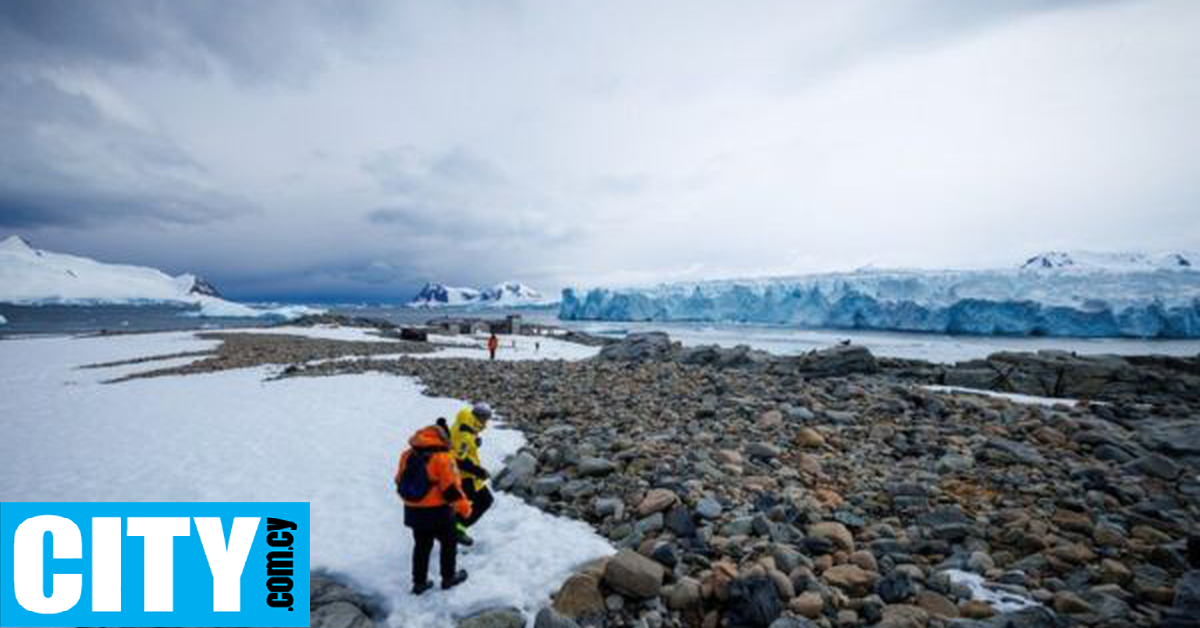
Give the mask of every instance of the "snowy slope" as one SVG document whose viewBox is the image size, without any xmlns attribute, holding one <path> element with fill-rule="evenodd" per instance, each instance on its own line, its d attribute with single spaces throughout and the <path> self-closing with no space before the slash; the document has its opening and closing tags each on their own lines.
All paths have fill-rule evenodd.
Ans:
<svg viewBox="0 0 1200 628">
<path fill-rule="evenodd" d="M 479 289 L 447 286 L 443 284 L 431 282 L 427 283 L 417 295 L 407 303 L 408 307 L 426 308 L 447 307 L 518 307 L 548 305 L 554 303 L 538 291 L 519 282 L 510 281 L 500 283 L 488 288 Z"/>
<path fill-rule="evenodd" d="M 395 627 L 454 626 L 454 619 L 485 607 L 514 604 L 532 614 L 579 564 L 613 552 L 609 544 L 584 523 L 550 516 L 505 493 L 472 532 L 477 545 L 460 553 L 460 566 L 471 571 L 468 584 L 448 592 L 436 590 L 417 598 L 408 594 L 412 542 L 391 482 L 396 463 L 410 433 L 440 416 L 452 417 L 465 402 L 424 396 L 419 384 L 410 378 L 373 374 L 263 381 L 273 372 L 266 368 L 240 369 L 210 374 L 135 380 L 119 384 L 101 384 L 101 380 L 160 365 L 156 363 L 97 370 L 76 368 L 83 364 L 210 348 L 213 344 L 185 332 L 85 338 L 42 338 L 0 341 L 0 501 L 302 501 L 311 503 L 313 565 L 344 573 L 381 596 L 391 608 L 387 625 Z M 484 465 L 495 470 L 524 443 L 521 433 L 497 425 L 489 428 L 481 451 Z"/>
<path fill-rule="evenodd" d="M 690 321 L 733 321 L 850 329 L 871 329 L 951 333 L 1102 337 L 1200 337 L 1200 274 L 1188 254 L 1164 256 L 1051 253 L 1030 258 L 1021 268 L 977 271 L 865 270 L 794 277 L 670 284 L 641 289 L 564 290 L 558 316 L 566 320 Z"/>
<path fill-rule="evenodd" d="M 316 311 L 308 308 L 293 306 L 270 309 L 258 309 L 222 299 L 208 282 L 189 274 L 172 277 L 156 269 L 129 265 L 108 264 L 87 258 L 35 249 L 18 236 L 12 236 L 0 242 L 0 302 L 27 304 L 61 303 L 70 304 L 103 304 L 174 303 L 197 306 L 200 315 L 219 317 L 254 317 L 271 316 L 289 318 Z"/>
</svg>

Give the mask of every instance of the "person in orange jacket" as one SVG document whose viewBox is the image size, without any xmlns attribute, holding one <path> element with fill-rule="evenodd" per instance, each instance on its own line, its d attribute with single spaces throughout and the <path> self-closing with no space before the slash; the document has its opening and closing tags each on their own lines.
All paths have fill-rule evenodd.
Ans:
<svg viewBox="0 0 1200 628">
<path fill-rule="evenodd" d="M 450 449 L 450 439 L 445 418 L 439 418 L 436 424 L 419 429 L 409 440 L 410 447 L 402 454 L 395 478 L 397 490 L 405 504 L 405 525 L 413 530 L 414 546 L 412 565 L 413 593 L 419 595 L 432 587 L 428 577 L 429 563 L 435 539 L 440 546 L 440 572 L 442 589 L 449 589 L 465 581 L 468 576 L 466 570 L 456 570 L 457 548 L 456 517 L 466 518 L 471 515 L 471 505 L 464 494 L 461 475 Z"/>
<path fill-rule="evenodd" d="M 493 331 L 487 341 L 487 347 L 490 360 L 495 360 L 497 349 L 498 351 L 499 343 L 498 338 Z"/>
</svg>

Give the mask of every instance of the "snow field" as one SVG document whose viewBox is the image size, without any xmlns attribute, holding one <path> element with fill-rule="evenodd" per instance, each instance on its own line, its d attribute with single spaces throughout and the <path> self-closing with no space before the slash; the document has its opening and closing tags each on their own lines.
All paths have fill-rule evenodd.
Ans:
<svg viewBox="0 0 1200 628">
<path fill-rule="evenodd" d="M 189 332 L 86 338 L 41 338 L 0 341 L 0 501 L 306 501 L 311 503 L 313 566 L 333 568 L 380 595 L 390 606 L 392 626 L 441 626 L 478 609 L 501 604 L 518 606 L 532 614 L 579 564 L 614 551 L 585 524 L 549 516 L 504 493 L 474 531 L 477 547 L 460 551 L 460 566 L 471 571 L 470 582 L 448 593 L 436 590 L 416 599 L 408 594 L 411 537 L 391 481 L 398 458 L 412 432 L 440 416 L 451 419 L 465 401 L 426 397 L 413 379 L 377 374 L 263 381 L 271 370 L 263 367 L 200 375 L 143 379 L 108 386 L 100 381 L 146 368 L 146 364 L 107 369 L 77 369 L 79 365 L 212 347 Z M 498 426 L 488 430 L 482 451 L 485 464 L 495 470 L 524 443 L 521 433 Z"/>
</svg>

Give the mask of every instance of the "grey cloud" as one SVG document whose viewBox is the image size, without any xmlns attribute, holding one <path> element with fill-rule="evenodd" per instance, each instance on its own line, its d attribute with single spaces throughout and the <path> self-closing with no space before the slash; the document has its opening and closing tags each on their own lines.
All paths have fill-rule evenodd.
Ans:
<svg viewBox="0 0 1200 628">
<path fill-rule="evenodd" d="M 101 222 L 144 221 L 181 224 L 197 224 L 226 219 L 252 211 L 252 203 L 218 190 L 207 179 L 205 169 L 178 146 L 162 136 L 109 119 L 87 97 L 64 92 L 43 77 L 25 78 L 0 71 L 0 133 L 6 144 L 0 155 L 0 227 L 89 226 Z"/>
<path fill-rule="evenodd" d="M 567 244 L 578 235 L 578 227 L 569 225 L 551 211 L 550 203 L 531 188 L 513 180 L 494 162 L 461 148 L 429 153 L 405 147 L 374 156 L 363 164 L 363 169 L 374 178 L 380 189 L 392 202 L 369 211 L 365 216 L 371 224 L 402 230 L 428 238 L 449 237 L 488 241 L 492 244 L 554 246 Z"/>
<path fill-rule="evenodd" d="M 278 80 L 289 82 L 300 81 L 326 65 L 329 39 L 352 42 L 355 34 L 365 29 L 386 5 L 373 0 L 323 1 L 279 0 L 265 3 L 251 0 L 226 0 L 219 2 L 190 2 L 170 0 L 113 0 L 102 2 L 83 0 L 12 0 L 0 3 L 0 52 L 10 65 L 26 60 L 103 68 L 109 65 L 140 67 L 166 67 L 204 75 L 219 67 L 243 83 Z"/>
</svg>

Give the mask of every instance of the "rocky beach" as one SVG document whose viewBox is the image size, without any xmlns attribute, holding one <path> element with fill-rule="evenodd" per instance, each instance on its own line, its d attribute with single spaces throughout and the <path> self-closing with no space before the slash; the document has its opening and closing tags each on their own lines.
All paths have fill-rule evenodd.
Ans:
<svg viewBox="0 0 1200 628">
<path fill-rule="evenodd" d="M 430 395 L 491 402 L 506 423 L 526 433 L 527 445 L 495 473 L 495 486 L 548 513 L 585 521 L 618 548 L 615 556 L 579 567 L 535 619 L 501 607 L 461 620 L 460 626 L 594 626 L 932 627 L 942 626 L 1191 626 L 1200 614 L 1200 359 L 1083 357 L 1060 353 L 1006 354 L 951 366 L 875 357 L 861 347 L 841 346 L 786 359 L 742 348 L 681 347 L 663 334 L 639 334 L 606 345 L 592 360 L 507 362 L 399 356 L 396 345 L 323 341 L 284 335 L 228 334 L 215 356 L 158 376 L 267 363 L 280 364 L 279 379 L 379 372 L 418 378 Z M 316 625 L 360 625 L 370 612 L 322 612 Z M 964 387 L 1039 396 L 1036 402 L 959 391 Z M 428 351 L 415 341 L 402 352 Z"/>
</svg>

